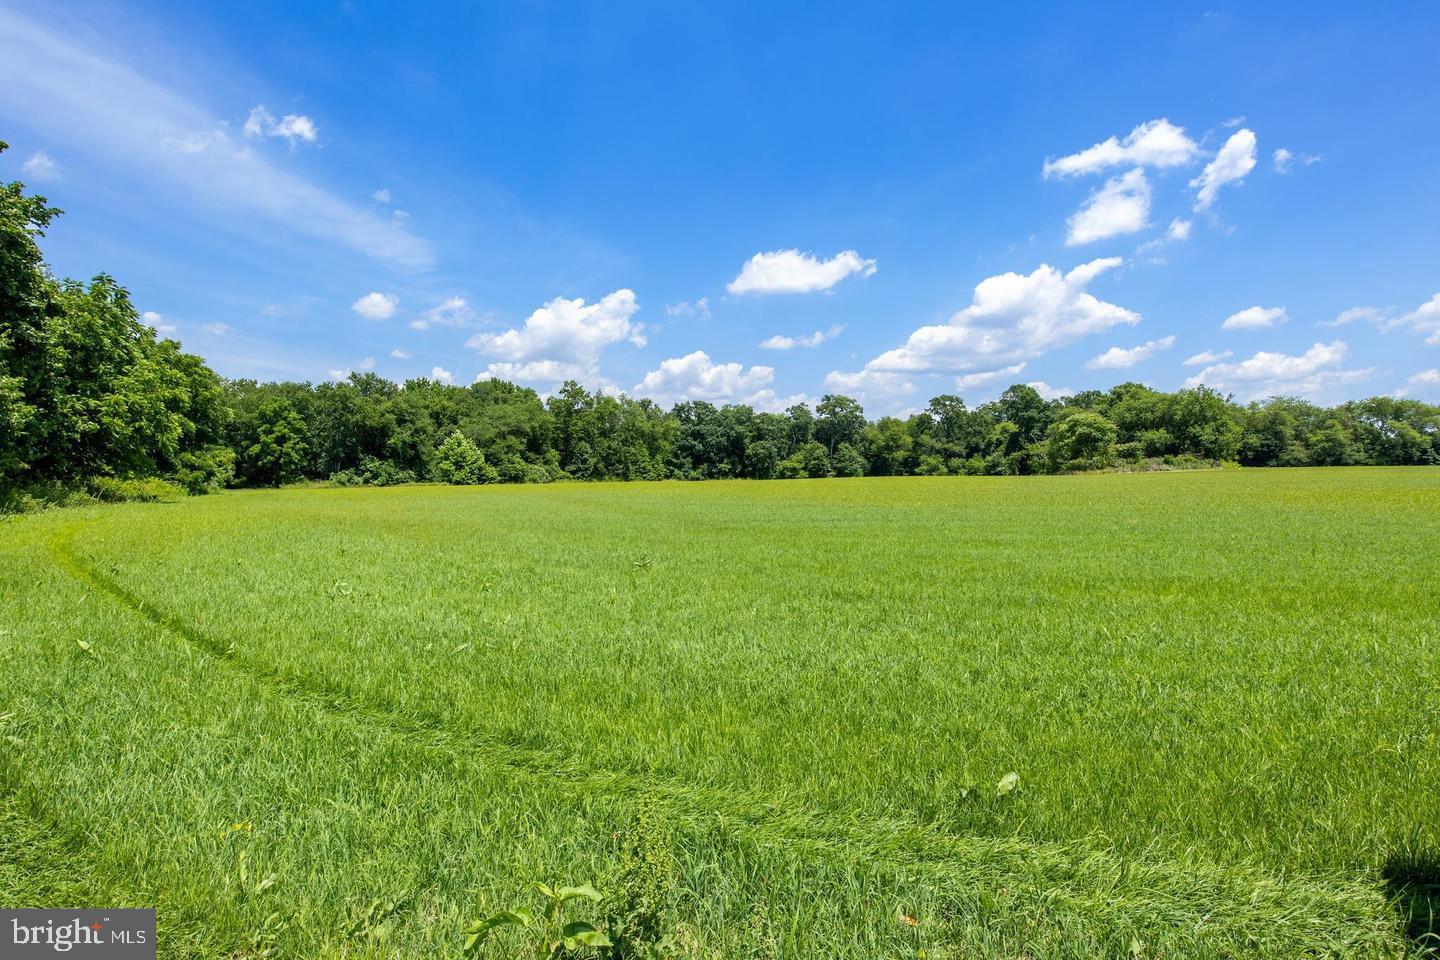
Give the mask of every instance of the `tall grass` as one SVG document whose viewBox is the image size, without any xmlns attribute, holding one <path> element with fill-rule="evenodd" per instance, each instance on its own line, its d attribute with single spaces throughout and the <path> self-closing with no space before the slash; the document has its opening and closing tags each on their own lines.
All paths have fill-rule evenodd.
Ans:
<svg viewBox="0 0 1440 960">
<path fill-rule="evenodd" d="M 1349 469 L 1022 479 L 931 479 L 483 488 L 309 489 L 58 512 L 0 526 L 0 681 L 5 835 L 0 851 L 0 901 L 52 902 L 77 861 L 88 865 L 87 897 L 159 905 L 171 954 L 405 955 L 458 949 L 465 920 L 520 898 L 527 880 L 606 881 L 639 808 L 655 809 L 676 851 L 668 921 L 679 948 L 697 956 L 976 956 L 1396 954 L 1417 947 L 1385 882 L 1396 863 L 1434 863 L 1440 812 L 1440 712 L 1434 694 L 1440 571 L 1440 470 Z M 375 898 L 398 905 L 379 922 L 364 921 Z"/>
</svg>

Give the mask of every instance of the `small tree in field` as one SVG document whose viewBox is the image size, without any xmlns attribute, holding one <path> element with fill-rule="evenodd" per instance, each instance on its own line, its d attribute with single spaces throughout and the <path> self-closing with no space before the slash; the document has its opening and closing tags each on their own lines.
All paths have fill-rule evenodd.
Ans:
<svg viewBox="0 0 1440 960">
<path fill-rule="evenodd" d="M 450 484 L 465 485 L 497 482 L 498 474 L 494 467 L 487 464 L 482 453 L 474 443 L 457 429 L 437 448 L 432 465 L 432 474 L 434 479 Z"/>
</svg>

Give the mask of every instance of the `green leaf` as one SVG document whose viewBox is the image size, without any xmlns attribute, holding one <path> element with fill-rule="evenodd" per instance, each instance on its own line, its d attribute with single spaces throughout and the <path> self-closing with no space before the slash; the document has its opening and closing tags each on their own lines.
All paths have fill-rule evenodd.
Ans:
<svg viewBox="0 0 1440 960">
<path fill-rule="evenodd" d="M 562 903 L 569 900 L 582 897 L 598 903 L 602 898 L 601 894 L 588 884 L 575 887 L 563 887 L 558 890 L 555 895 L 558 901 Z"/>
<path fill-rule="evenodd" d="M 1012 771 L 1003 776 L 996 788 L 996 796 L 1003 796 L 1013 791 L 1019 784 L 1020 778 L 1018 772 Z"/>
<path fill-rule="evenodd" d="M 81 651 L 87 654 L 93 655 L 92 646 L 90 642 L 77 638 L 76 643 Z"/>
<path fill-rule="evenodd" d="M 467 936 L 463 950 L 467 953 L 472 952 L 482 944 L 495 929 L 508 925 L 529 926 L 534 918 L 527 909 L 517 909 L 512 911 L 504 911 L 474 922 L 463 931 Z"/>
<path fill-rule="evenodd" d="M 565 948 L 570 951 L 583 946 L 596 947 L 603 947 L 612 945 L 607 936 L 598 930 L 590 923 L 583 921 L 573 921 L 565 926 L 561 933 Z"/>
</svg>

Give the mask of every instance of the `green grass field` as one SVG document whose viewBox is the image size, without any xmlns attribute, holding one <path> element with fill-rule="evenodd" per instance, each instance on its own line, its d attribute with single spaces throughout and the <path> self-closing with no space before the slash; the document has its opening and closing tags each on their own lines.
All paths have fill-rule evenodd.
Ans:
<svg viewBox="0 0 1440 960">
<path fill-rule="evenodd" d="M 1440 855 L 1440 469 L 1343 468 L 1138 475 L 253 491 L 158 504 L 66 510 L 0 522 L 0 902 L 10 905 L 157 905 L 164 956 L 458 956 L 466 922 L 527 899 L 530 881 L 593 882 L 617 903 L 630 848 L 662 849 L 669 951 L 692 957 L 1402 956 L 1423 952 Z"/>
</svg>

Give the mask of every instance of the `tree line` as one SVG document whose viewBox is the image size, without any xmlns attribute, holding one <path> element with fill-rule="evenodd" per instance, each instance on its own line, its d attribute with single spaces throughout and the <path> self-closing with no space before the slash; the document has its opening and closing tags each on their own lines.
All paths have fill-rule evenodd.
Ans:
<svg viewBox="0 0 1440 960">
<path fill-rule="evenodd" d="M 229 485 L 271 485 L 306 480 L 379 485 L 419 480 L 460 483 L 743 478 L 762 479 L 878 475 L 1018 475 L 1141 466 L 1237 463 L 1254 466 L 1440 463 L 1440 407 L 1406 399 L 1374 397 L 1327 408 L 1286 396 L 1241 406 L 1205 386 L 1164 393 L 1135 382 L 1049 401 L 1028 385 L 1013 385 L 993 401 L 971 407 L 959 396 L 941 395 L 910 416 L 868 419 L 857 400 L 836 394 L 777 413 L 691 400 L 665 409 L 650 400 L 590 391 L 571 381 L 550 396 L 501 380 L 482 380 L 464 388 L 415 378 L 400 385 L 369 372 L 321 384 L 222 379 L 200 359 L 142 323 L 124 288 L 106 275 L 84 283 L 52 277 L 37 242 L 58 211 L 12 182 L 0 190 L 0 488 L 90 483 L 103 478 L 166 477 L 197 493 Z"/>
</svg>

